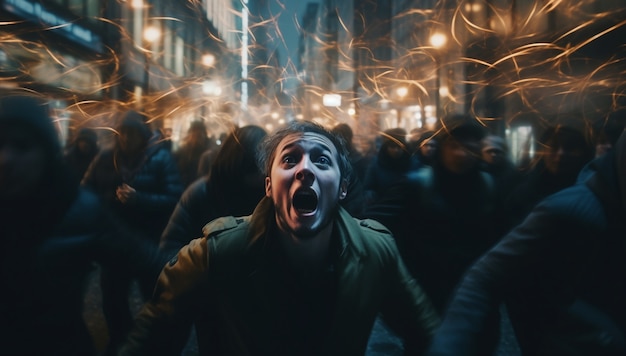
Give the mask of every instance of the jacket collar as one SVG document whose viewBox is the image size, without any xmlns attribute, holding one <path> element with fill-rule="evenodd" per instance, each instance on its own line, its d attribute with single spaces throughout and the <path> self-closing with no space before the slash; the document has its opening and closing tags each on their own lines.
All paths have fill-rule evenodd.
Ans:
<svg viewBox="0 0 626 356">
<path fill-rule="evenodd" d="M 367 254 L 363 244 L 362 232 L 356 219 L 351 216 L 344 208 L 340 206 L 336 214 L 334 221 L 334 231 L 336 232 L 333 237 L 339 239 L 338 244 L 334 244 L 340 250 L 336 252 L 340 259 L 348 251 L 358 256 L 365 257 Z M 253 246 L 263 245 L 267 243 L 268 235 L 271 226 L 275 225 L 274 216 L 275 211 L 273 203 L 269 197 L 263 197 L 255 209 L 250 218 L 249 239 L 249 248 L 256 250 Z"/>
</svg>

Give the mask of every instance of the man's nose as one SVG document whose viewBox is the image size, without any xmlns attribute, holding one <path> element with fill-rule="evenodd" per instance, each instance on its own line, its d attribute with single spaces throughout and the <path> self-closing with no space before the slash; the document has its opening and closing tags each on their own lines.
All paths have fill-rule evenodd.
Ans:
<svg viewBox="0 0 626 356">
<path fill-rule="evenodd" d="M 296 179 L 301 180 L 308 180 L 312 182 L 315 178 L 315 176 L 312 169 L 312 162 L 307 158 L 303 158 L 300 163 L 297 171 L 296 172 Z"/>
</svg>

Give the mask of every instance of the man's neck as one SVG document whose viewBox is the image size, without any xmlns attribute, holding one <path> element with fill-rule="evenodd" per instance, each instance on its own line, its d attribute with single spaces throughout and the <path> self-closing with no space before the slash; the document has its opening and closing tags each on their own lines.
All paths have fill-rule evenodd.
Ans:
<svg viewBox="0 0 626 356">
<path fill-rule="evenodd" d="M 329 261 L 329 247 L 333 229 L 332 223 L 327 226 L 314 237 L 308 237 L 303 239 L 289 234 L 279 233 L 279 237 L 282 246 L 287 255 L 287 259 L 293 267 L 295 272 L 305 278 L 309 278 L 313 281 L 324 272 L 328 265 Z"/>
</svg>

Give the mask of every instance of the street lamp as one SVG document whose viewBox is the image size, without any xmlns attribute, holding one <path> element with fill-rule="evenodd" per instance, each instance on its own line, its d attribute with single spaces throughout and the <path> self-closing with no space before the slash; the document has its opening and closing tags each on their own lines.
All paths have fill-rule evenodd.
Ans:
<svg viewBox="0 0 626 356">
<path fill-rule="evenodd" d="M 440 91 L 441 72 L 440 49 L 447 43 L 447 38 L 445 34 L 439 33 L 434 33 L 430 38 L 430 43 L 437 52 L 435 55 L 436 65 L 436 82 L 435 101 L 435 105 L 437 120 L 441 117 Z"/>
<path fill-rule="evenodd" d="M 396 94 L 398 98 L 397 113 L 397 126 L 400 127 L 402 120 L 403 107 L 403 103 L 405 98 L 408 94 L 408 88 L 405 86 L 401 86 L 396 89 Z"/>
<path fill-rule="evenodd" d="M 146 96 L 149 92 L 150 82 L 150 64 L 151 58 L 150 53 L 153 48 L 143 48 L 144 56 L 144 83 L 145 87 L 144 90 Z M 154 26 L 149 26 L 144 29 L 143 34 L 143 38 L 145 42 L 151 45 L 160 39 L 161 35 L 161 31 L 158 27 Z"/>
</svg>

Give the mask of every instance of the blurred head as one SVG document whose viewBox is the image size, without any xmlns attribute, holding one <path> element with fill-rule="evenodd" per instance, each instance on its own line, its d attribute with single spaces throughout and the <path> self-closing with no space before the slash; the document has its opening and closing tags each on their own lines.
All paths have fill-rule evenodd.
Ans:
<svg viewBox="0 0 626 356">
<path fill-rule="evenodd" d="M 17 199 L 27 196 L 35 189 L 46 182 L 46 179 L 60 163 L 61 157 L 61 146 L 57 131 L 49 115 L 46 102 L 38 98 L 26 96 L 8 96 L 0 99 L 0 199 Z"/>
<path fill-rule="evenodd" d="M 208 140 L 208 136 L 206 127 L 203 121 L 195 121 L 192 122 L 188 131 L 185 139 L 187 144 L 193 146 L 197 146 L 202 145 Z"/>
<path fill-rule="evenodd" d="M 265 184 L 266 196 L 272 200 L 275 208 L 277 225 L 281 231 L 298 238 L 312 238 L 329 226 L 341 200 L 347 196 L 347 186 L 351 173 L 351 169 L 347 151 L 343 140 L 321 126 L 311 122 L 293 121 L 264 141 L 259 160 L 266 173 Z"/>
<path fill-rule="evenodd" d="M 394 128 L 384 131 L 381 135 L 382 139 L 381 148 L 380 147 L 381 154 L 389 157 L 393 159 L 399 159 L 404 156 L 408 154 L 408 152 L 406 140 L 407 134 L 406 130 L 399 128 Z"/>
<path fill-rule="evenodd" d="M 239 128 L 235 128 L 225 139 L 212 164 L 210 176 L 212 180 L 218 181 L 224 185 L 228 186 L 230 182 L 243 182 L 249 185 L 258 185 L 263 188 L 264 177 L 256 163 L 256 152 L 261 142 L 268 134 L 262 127 L 254 125 L 249 125 Z"/>
<path fill-rule="evenodd" d="M 95 130 L 90 128 L 81 128 L 78 132 L 75 139 L 75 146 L 79 153 L 85 154 L 89 154 L 95 152 L 98 147 L 98 138 L 97 134 Z"/>
<path fill-rule="evenodd" d="M 482 141 L 482 158 L 488 165 L 499 166 L 506 164 L 508 160 L 507 156 L 508 152 L 508 146 L 505 139 L 499 136 L 493 135 L 487 135 Z"/>
<path fill-rule="evenodd" d="M 546 130 L 539 140 L 539 157 L 543 162 L 546 170 L 551 174 L 557 176 L 576 176 L 582 168 L 593 156 L 593 150 L 584 136 L 580 131 L 570 127 L 560 126 L 556 126 Z"/>
<path fill-rule="evenodd" d="M 341 123 L 332 128 L 331 132 L 343 138 L 346 143 L 347 144 L 351 144 L 353 140 L 353 131 L 349 124 L 343 123 Z"/>
<path fill-rule="evenodd" d="M 135 154 L 141 152 L 146 148 L 151 137 L 152 133 L 146 122 L 145 116 L 135 111 L 130 111 L 125 113 L 118 128 L 118 146 L 121 151 L 130 154 Z"/>
<path fill-rule="evenodd" d="M 485 135 L 484 129 L 474 118 L 464 115 L 455 115 L 447 118 L 444 122 L 445 124 L 436 136 L 437 141 L 439 144 L 439 162 L 443 168 L 454 174 L 465 174 L 477 168 L 481 158 L 481 142 Z"/>
<path fill-rule="evenodd" d="M 435 155 L 437 151 L 438 145 L 437 141 L 435 137 L 435 131 L 425 131 L 419 138 L 417 144 L 417 148 L 419 151 L 419 155 L 423 158 L 427 159 L 428 161 L 432 160 Z"/>
</svg>

